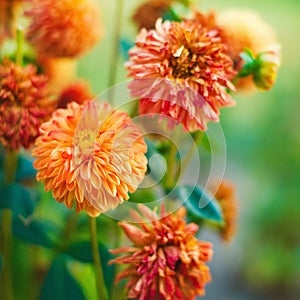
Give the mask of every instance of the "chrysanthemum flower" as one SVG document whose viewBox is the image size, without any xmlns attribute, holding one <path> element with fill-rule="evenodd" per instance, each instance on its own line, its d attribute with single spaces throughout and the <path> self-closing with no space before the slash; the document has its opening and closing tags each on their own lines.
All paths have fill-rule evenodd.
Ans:
<svg viewBox="0 0 300 300">
<path fill-rule="evenodd" d="M 235 104 L 226 90 L 235 90 L 230 80 L 234 75 L 232 68 L 232 61 L 225 53 L 224 47 L 216 30 L 208 30 L 195 20 L 188 20 L 181 22 L 163 22 L 158 19 L 155 30 L 146 31 L 142 29 L 137 39 L 135 47 L 129 51 L 130 60 L 127 64 L 128 75 L 135 79 L 130 85 L 132 97 L 140 98 L 140 114 L 147 114 L 152 113 L 162 115 L 181 123 L 188 131 L 205 130 L 207 121 L 218 121 L 219 108 Z"/>
<path fill-rule="evenodd" d="M 96 4 L 90 0 L 34 0 L 31 8 L 26 11 L 25 15 L 31 18 L 31 22 L 27 34 L 27 38 L 31 43 L 35 47 L 44 55 L 55 57 L 76 57 L 83 54 L 92 48 L 98 41 L 102 34 L 102 27 L 99 20 L 99 10 Z"/>
<path fill-rule="evenodd" d="M 242 9 L 230 9 L 221 12 L 216 15 L 217 24 L 222 28 L 221 32 L 222 40 L 227 46 L 228 53 L 235 63 L 235 67 L 239 72 L 239 68 L 243 66 L 240 64 L 241 60 L 239 54 L 248 48 L 253 54 L 255 56 L 276 44 L 277 44 L 276 34 L 272 27 L 268 24 L 254 11 Z M 245 91 L 253 89 L 254 87 L 253 81 L 251 77 L 240 78 L 236 85 L 237 89 Z"/>
<path fill-rule="evenodd" d="M 39 126 L 50 117 L 55 107 L 54 101 L 49 96 L 47 84 L 47 77 L 36 74 L 36 69 L 33 65 L 29 65 L 23 68 L 16 65 L 12 62 L 8 60 L 4 60 L 3 64 L 0 65 L 0 142 L 6 147 L 13 150 L 19 150 L 21 147 L 28 148 L 32 145 L 39 134 Z"/>
<path fill-rule="evenodd" d="M 236 231 L 237 215 L 237 201 L 235 197 L 235 190 L 233 185 L 225 181 L 223 181 L 218 188 L 215 194 L 215 197 L 218 201 L 221 207 L 224 219 L 224 225 L 220 228 L 220 232 L 222 237 L 224 241 L 231 241 L 234 236 Z"/>
<path fill-rule="evenodd" d="M 61 92 L 58 99 L 57 106 L 59 108 L 66 108 L 68 103 L 73 102 L 73 101 L 79 104 L 83 104 L 84 102 L 88 100 L 92 100 L 95 96 L 93 96 L 89 88 L 89 86 L 87 82 L 83 81 L 78 81 L 64 88 Z"/>
<path fill-rule="evenodd" d="M 37 170 L 37 180 L 44 183 L 46 192 L 52 190 L 53 197 L 59 202 L 63 202 L 70 209 L 75 201 L 77 211 L 85 210 L 91 216 L 96 216 L 103 212 L 114 208 L 120 203 L 129 198 L 128 194 L 135 191 L 145 174 L 147 161 L 145 157 L 146 145 L 139 130 L 126 113 L 114 111 L 107 102 L 97 103 L 93 101 L 82 105 L 73 102 L 67 105 L 67 109 L 59 109 L 53 113 L 52 118 L 41 126 L 41 135 L 37 140 L 33 155 L 36 159 L 34 166 Z"/>
<path fill-rule="evenodd" d="M 147 299 L 186 300 L 193 300 L 198 295 L 204 295 L 205 291 L 205 286 L 211 279 L 209 268 L 205 263 L 211 259 L 213 253 L 211 244 L 206 242 L 197 240 L 194 236 L 198 230 L 198 226 L 193 223 L 187 224 L 184 220 L 186 213 L 184 206 L 173 214 L 167 214 L 162 207 L 160 217 L 156 213 L 145 206 L 140 205 L 139 208 L 148 223 L 136 212 L 134 212 L 134 217 L 139 224 L 133 225 L 122 221 L 120 225 L 130 240 L 135 245 L 112 250 L 110 251 L 115 254 L 122 253 L 126 254 L 109 262 L 129 265 L 117 275 L 117 281 L 128 278 L 127 287 L 129 291 L 127 297 L 130 299 L 149 300 Z"/>
</svg>

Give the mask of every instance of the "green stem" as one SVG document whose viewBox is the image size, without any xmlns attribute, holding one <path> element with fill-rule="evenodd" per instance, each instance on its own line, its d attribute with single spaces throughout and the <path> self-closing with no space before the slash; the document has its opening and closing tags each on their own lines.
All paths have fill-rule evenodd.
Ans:
<svg viewBox="0 0 300 300">
<path fill-rule="evenodd" d="M 10 300 L 14 299 L 13 294 L 12 274 L 11 265 L 11 254 L 12 232 L 12 213 L 10 209 L 4 209 L 2 213 L 2 223 L 1 227 L 2 233 L 2 240 L 1 244 L 2 244 L 1 248 L 4 260 L 4 264 L 2 274 L 1 283 L 1 287 L 0 289 L 4 300 L 5 299 Z"/>
<path fill-rule="evenodd" d="M 1 281 L 1 288 L 3 299 L 10 300 L 14 299 L 13 292 L 12 274 L 11 261 L 11 255 L 12 233 L 12 211 L 9 209 L 4 209 L 2 215 L 1 233 L 2 238 L 1 243 L 1 248 L 4 260 L 4 264 L 2 276 Z M 4 167 L 5 174 L 4 181 L 5 184 L 10 184 L 14 182 L 17 168 L 18 156 L 16 152 L 12 151 L 7 151 Z"/>
<path fill-rule="evenodd" d="M 180 171 L 182 174 L 187 168 L 189 164 L 192 157 L 193 157 L 194 153 L 197 148 L 197 146 L 200 142 L 202 138 L 203 134 L 203 132 L 201 131 L 197 131 L 194 136 L 194 138 L 193 136 L 194 142 L 189 149 L 183 160 L 182 165 L 181 163 L 181 168 L 178 169 L 177 172 L 176 176 L 179 176 Z"/>
<path fill-rule="evenodd" d="M 90 217 L 89 218 L 90 224 L 91 244 L 92 252 L 94 263 L 95 268 L 96 282 L 98 297 L 99 300 L 106 300 L 108 299 L 107 294 L 103 273 L 100 257 L 98 245 L 97 232 L 96 218 Z"/>
<path fill-rule="evenodd" d="M 176 161 L 177 149 L 176 145 L 172 142 L 171 141 L 169 153 L 167 161 L 168 170 L 166 180 L 165 185 L 167 189 L 172 189 L 172 188 L 174 185 L 174 178 L 176 167 Z"/>
<path fill-rule="evenodd" d="M 116 238 L 114 246 L 115 250 L 121 246 L 122 235 L 122 231 L 116 220 L 115 225 Z M 114 285 L 112 292 L 112 300 L 116 300 L 123 299 L 121 296 L 123 289 L 122 290 L 119 282 L 118 284 Z M 119 264 L 115 264 L 114 267 L 114 278 L 116 278 L 116 277 L 119 272 L 120 266 Z"/>
<path fill-rule="evenodd" d="M 17 42 L 16 60 L 16 64 L 19 66 L 22 66 L 23 64 L 23 50 L 24 38 L 24 34 L 23 30 L 18 28 L 17 31 L 17 38 L 16 36 Z"/>
<path fill-rule="evenodd" d="M 134 101 L 131 102 L 132 107 L 131 105 L 131 110 L 129 111 L 129 115 L 132 119 L 133 118 L 137 116 L 138 116 L 139 110 L 139 100 L 136 100 Z"/>
<path fill-rule="evenodd" d="M 109 100 L 110 98 L 112 105 L 113 103 L 114 94 L 114 90 L 112 87 L 116 82 L 117 70 L 119 54 L 119 47 L 121 31 L 122 19 L 122 15 L 124 3 L 124 0 L 118 0 L 116 4 L 116 10 L 113 34 L 112 54 L 111 57 L 110 64 L 108 88 L 112 88 L 109 91 Z"/>
</svg>

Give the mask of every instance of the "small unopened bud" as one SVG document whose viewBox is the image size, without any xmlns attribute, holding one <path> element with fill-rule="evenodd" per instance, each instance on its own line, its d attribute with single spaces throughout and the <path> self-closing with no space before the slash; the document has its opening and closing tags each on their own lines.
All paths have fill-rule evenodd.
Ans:
<svg viewBox="0 0 300 300">
<path fill-rule="evenodd" d="M 258 55 L 256 59 L 256 66 L 253 73 L 253 78 L 254 82 L 258 89 L 265 90 L 270 90 L 273 86 L 275 83 L 278 71 L 279 65 L 280 67 L 280 63 L 279 46 L 277 49 L 267 50 L 269 51 L 264 51 L 259 54 Z"/>
</svg>

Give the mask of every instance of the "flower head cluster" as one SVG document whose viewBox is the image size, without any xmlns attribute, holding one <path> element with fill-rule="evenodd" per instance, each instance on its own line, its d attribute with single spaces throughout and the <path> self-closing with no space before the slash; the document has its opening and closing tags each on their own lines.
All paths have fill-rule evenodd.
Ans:
<svg viewBox="0 0 300 300">
<path fill-rule="evenodd" d="M 204 27 L 198 22 L 194 20 L 188 20 L 180 22 L 158 21 L 155 30 L 141 30 L 134 48 L 130 50 L 130 60 L 127 64 L 128 75 L 134 78 L 130 86 L 132 96 L 140 99 L 140 114 L 147 114 L 152 113 L 164 116 L 181 123 L 188 131 L 205 130 L 207 121 L 218 121 L 219 108 L 235 104 L 226 90 L 234 90 L 231 80 L 235 73 L 232 68 L 232 61 L 226 53 L 217 30 L 211 30 Z"/>
<path fill-rule="evenodd" d="M 43 122 L 49 119 L 55 107 L 54 102 L 49 95 L 47 83 L 47 77 L 41 75 L 37 75 L 36 68 L 32 65 L 28 65 L 24 68 L 16 65 L 9 60 L 5 60 L 0 66 L 0 140 L 3 145 L 9 149 L 18 150 L 22 147 L 28 149 L 35 141 L 39 133 L 39 128 Z"/>
<path fill-rule="evenodd" d="M 204 295 L 205 291 L 205 286 L 211 279 L 209 268 L 205 263 L 211 259 L 213 253 L 211 244 L 196 239 L 195 235 L 198 230 L 198 226 L 194 223 L 186 224 L 184 220 L 186 213 L 185 208 L 181 208 L 173 214 L 167 214 L 162 207 L 160 218 L 156 213 L 145 206 L 141 205 L 139 208 L 144 216 L 144 219 L 135 211 L 134 216 L 139 225 L 133 225 L 122 221 L 120 225 L 128 237 L 134 245 L 113 250 L 110 251 L 115 254 L 120 253 L 125 253 L 125 255 L 111 261 L 111 263 L 128 264 L 127 268 L 120 272 L 117 278 L 119 280 L 126 278 L 129 280 L 127 286 L 129 290 L 127 298 L 144 300 L 153 299 L 165 299 L 192 300 L 198 295 Z M 145 217 L 150 222 L 145 224 Z"/>
<path fill-rule="evenodd" d="M 90 0 L 34 0 L 32 6 L 26 11 L 25 15 L 31 18 L 31 22 L 27 34 L 27 38 L 42 54 L 53 57 L 76 57 L 86 52 L 96 44 L 102 34 L 102 28 L 99 21 L 99 8 Z"/>
<path fill-rule="evenodd" d="M 230 183 L 223 181 L 218 188 L 215 194 L 215 198 L 217 199 L 221 207 L 223 213 L 224 221 L 224 225 L 221 229 L 221 235 L 224 241 L 231 241 L 231 240 L 235 234 L 236 230 L 237 216 L 237 201 L 236 201 L 234 188 Z"/>
<path fill-rule="evenodd" d="M 129 198 L 128 192 L 134 192 L 144 176 L 146 169 L 147 161 L 144 153 L 148 150 L 139 130 L 126 113 L 114 111 L 108 103 L 86 102 L 83 106 L 73 102 L 68 104 L 66 109 L 59 109 L 54 112 L 52 118 L 41 126 L 41 136 L 37 139 L 36 146 L 32 153 L 36 160 L 33 165 L 37 170 L 37 180 L 44 183 L 46 192 L 52 190 L 53 197 L 60 202 L 64 202 L 70 209 L 75 201 L 77 211 L 85 210 L 90 216 L 96 216 L 103 212 L 114 208 L 120 203 Z"/>
</svg>

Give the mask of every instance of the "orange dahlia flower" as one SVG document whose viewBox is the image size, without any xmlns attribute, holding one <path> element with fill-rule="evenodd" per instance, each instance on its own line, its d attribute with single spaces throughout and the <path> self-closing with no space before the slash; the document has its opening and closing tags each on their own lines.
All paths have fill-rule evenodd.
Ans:
<svg viewBox="0 0 300 300">
<path fill-rule="evenodd" d="M 148 31 L 143 28 L 137 38 L 135 47 L 129 51 L 130 61 L 125 65 L 129 71 L 128 75 L 134 78 L 130 86 L 132 96 L 140 99 L 140 114 L 147 114 L 152 113 L 161 115 L 169 118 L 171 124 L 173 120 L 182 124 L 188 131 L 205 130 L 208 121 L 218 121 L 219 108 L 235 104 L 226 90 L 235 90 L 230 80 L 234 75 L 232 67 L 232 61 L 226 54 L 217 30 L 210 30 L 204 27 L 198 22 L 194 20 L 188 20 L 181 22 L 173 22 L 157 20 L 156 29 Z"/>
<path fill-rule="evenodd" d="M 136 211 L 134 214 L 138 225 L 121 222 L 120 225 L 128 237 L 134 245 L 113 250 L 110 251 L 114 254 L 127 253 L 109 263 L 128 264 L 127 268 L 120 272 L 117 277 L 117 281 L 126 278 L 129 280 L 127 286 L 129 291 L 127 297 L 130 299 L 135 299 L 146 300 L 150 299 L 183 300 L 193 300 L 198 295 L 204 295 L 205 291 L 205 286 L 211 279 L 209 268 L 205 263 L 211 259 L 213 253 L 211 244 L 206 242 L 197 240 L 194 236 L 198 230 L 198 226 L 194 223 L 186 224 L 184 218 L 186 214 L 186 210 L 182 207 L 175 214 L 167 214 L 162 207 L 160 216 L 145 206 L 141 205 L 138 207 L 149 223 L 145 223 L 145 221 Z"/>
<path fill-rule="evenodd" d="M 13 150 L 18 150 L 22 147 L 27 149 L 32 145 L 39 134 L 39 126 L 50 117 L 55 107 L 55 103 L 49 96 L 47 84 L 47 77 L 36 74 L 36 68 L 32 65 L 28 65 L 24 68 L 16 65 L 12 62 L 8 60 L 4 60 L 0 67 L 0 142 L 6 147 Z"/>
<path fill-rule="evenodd" d="M 92 48 L 98 41 L 102 34 L 102 27 L 99 20 L 100 16 L 98 6 L 91 0 L 34 0 L 32 6 L 24 14 L 32 19 L 27 34 L 27 38 L 31 43 L 35 47 L 44 55 L 55 57 L 76 57 L 83 54 Z"/>
<path fill-rule="evenodd" d="M 128 192 L 134 192 L 144 176 L 146 169 L 147 161 L 145 156 L 146 146 L 139 130 L 126 113 L 114 111 L 108 103 L 87 102 L 83 106 L 73 102 L 68 104 L 66 109 L 59 109 L 54 112 L 52 118 L 41 126 L 41 135 L 37 140 L 33 155 L 36 159 L 34 166 L 37 170 L 37 180 L 43 182 L 46 191 L 52 190 L 53 197 L 59 202 L 63 202 L 70 209 L 75 201 L 77 211 L 85 210 L 91 216 L 96 216 L 103 212 L 114 208 L 120 203 L 129 198 Z"/>
<path fill-rule="evenodd" d="M 220 228 L 221 235 L 224 241 L 231 241 L 234 236 L 236 231 L 237 215 L 237 201 L 235 197 L 235 193 L 234 186 L 227 182 L 223 181 L 218 188 L 215 194 L 215 198 L 217 199 L 220 204 L 223 213 L 224 221 L 224 226 Z"/>
</svg>

